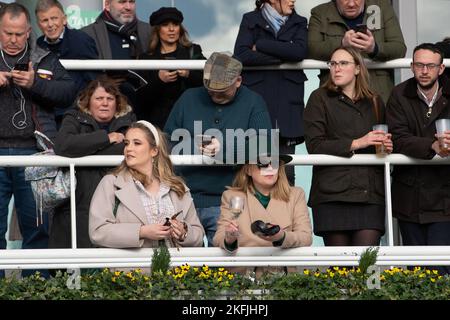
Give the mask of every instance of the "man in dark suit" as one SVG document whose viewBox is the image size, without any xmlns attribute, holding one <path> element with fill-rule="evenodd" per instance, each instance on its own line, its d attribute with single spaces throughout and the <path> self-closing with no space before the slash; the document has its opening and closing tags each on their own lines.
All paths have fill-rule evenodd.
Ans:
<svg viewBox="0 0 450 320">
<path fill-rule="evenodd" d="M 61 59 L 98 59 L 98 54 L 94 40 L 87 34 L 78 30 L 67 28 L 67 18 L 64 12 L 64 8 L 58 0 L 39 0 L 36 5 L 35 12 L 38 25 L 43 35 L 37 39 L 37 45 L 54 53 Z M 76 85 L 76 91 L 79 92 L 86 87 L 87 84 L 96 77 L 95 72 L 80 71 L 70 71 L 69 73 Z M 62 121 L 63 115 L 67 109 L 59 108 L 55 108 L 55 114 L 58 130 Z"/>
<path fill-rule="evenodd" d="M 105 0 L 105 8 L 97 18 L 95 22 L 81 29 L 95 40 L 100 59 L 137 59 L 142 53 L 146 52 L 150 42 L 150 38 L 151 28 L 149 24 L 137 19 L 136 14 L 136 0 Z M 120 88 L 121 92 L 127 96 L 130 104 L 134 107 L 136 104 L 136 90 L 145 84 L 142 78 L 135 73 L 129 70 L 119 71 L 107 71 L 108 75 L 118 80 L 121 84 Z"/>
</svg>

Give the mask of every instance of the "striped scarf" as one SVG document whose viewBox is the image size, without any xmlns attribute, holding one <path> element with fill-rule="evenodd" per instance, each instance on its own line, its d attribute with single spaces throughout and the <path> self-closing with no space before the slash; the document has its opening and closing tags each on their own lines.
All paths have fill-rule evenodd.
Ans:
<svg viewBox="0 0 450 320">
<path fill-rule="evenodd" d="M 264 18 L 267 21 L 274 31 L 276 36 L 282 26 L 286 23 L 289 17 L 290 16 L 281 16 L 270 4 L 266 3 L 262 7 L 261 11 Z"/>
</svg>

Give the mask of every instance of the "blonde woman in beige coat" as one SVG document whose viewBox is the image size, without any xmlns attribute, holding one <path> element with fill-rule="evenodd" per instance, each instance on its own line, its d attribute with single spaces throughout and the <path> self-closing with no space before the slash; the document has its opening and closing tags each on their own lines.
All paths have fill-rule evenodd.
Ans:
<svg viewBox="0 0 450 320">
<path fill-rule="evenodd" d="M 217 229 L 214 239 L 214 244 L 232 253 L 240 247 L 274 247 L 289 248 L 307 246 L 312 245 L 312 230 L 304 192 L 301 188 L 289 186 L 285 171 L 284 164 L 292 160 L 291 156 L 281 155 L 278 168 L 272 167 L 271 158 L 259 156 L 257 164 L 246 164 L 239 171 L 234 179 L 233 186 L 222 194 L 221 213 L 217 225 Z M 270 236 L 259 235 L 252 232 L 251 226 L 256 220 L 280 226 L 279 232 Z M 232 199 L 238 197 L 243 199 L 242 213 L 237 218 L 231 210 Z"/>
<path fill-rule="evenodd" d="M 104 177 L 98 186 L 91 201 L 89 221 L 89 234 L 92 242 L 98 246 L 117 248 L 156 247 L 164 244 L 169 247 L 180 246 L 191 247 L 203 245 L 204 230 L 198 218 L 188 189 L 179 177 L 174 175 L 173 168 L 167 150 L 167 143 L 159 131 L 150 123 L 146 121 L 138 121 L 130 126 L 125 136 L 124 162 L 113 173 Z"/>
</svg>

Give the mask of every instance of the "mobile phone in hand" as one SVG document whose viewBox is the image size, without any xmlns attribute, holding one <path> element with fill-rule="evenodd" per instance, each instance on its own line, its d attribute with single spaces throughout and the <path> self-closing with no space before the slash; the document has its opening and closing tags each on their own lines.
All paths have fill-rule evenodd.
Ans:
<svg viewBox="0 0 450 320">
<path fill-rule="evenodd" d="M 13 70 L 20 71 L 28 71 L 28 67 L 29 67 L 27 63 L 18 63 L 14 66 Z"/>
<path fill-rule="evenodd" d="M 355 28 L 354 27 L 355 32 L 360 32 L 366 34 L 367 32 L 367 25 L 365 24 L 357 24 Z"/>
<path fill-rule="evenodd" d="M 200 144 L 201 144 L 202 147 L 206 147 L 207 145 L 211 144 L 212 140 L 215 137 L 208 135 L 197 135 L 196 138 L 197 143 Z"/>
</svg>

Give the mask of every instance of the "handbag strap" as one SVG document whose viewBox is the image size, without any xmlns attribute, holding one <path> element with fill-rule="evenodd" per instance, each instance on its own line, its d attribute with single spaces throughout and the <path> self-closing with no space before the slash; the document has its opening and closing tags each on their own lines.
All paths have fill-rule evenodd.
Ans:
<svg viewBox="0 0 450 320">
<path fill-rule="evenodd" d="M 35 130 L 34 133 L 37 143 L 40 147 L 41 149 L 45 151 L 46 150 L 53 149 L 54 144 L 51 140 L 50 138 L 49 138 L 43 133 L 37 130 Z"/>
</svg>

